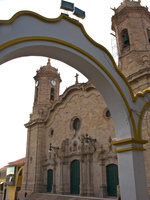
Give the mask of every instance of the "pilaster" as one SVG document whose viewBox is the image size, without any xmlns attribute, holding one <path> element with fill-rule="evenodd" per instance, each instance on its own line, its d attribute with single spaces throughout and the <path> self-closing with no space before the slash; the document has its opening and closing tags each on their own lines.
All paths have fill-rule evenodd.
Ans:
<svg viewBox="0 0 150 200">
<path fill-rule="evenodd" d="M 137 141 L 132 139 L 133 140 L 121 141 L 113 142 L 117 147 L 118 157 L 119 169 L 120 187 L 121 199 L 124 200 L 139 200 L 143 199 L 144 200 L 148 200 L 148 195 L 146 178 L 145 167 L 144 156 L 143 151 L 144 151 L 143 147 L 142 142 Z"/>
<path fill-rule="evenodd" d="M 63 159 L 61 159 L 60 162 L 60 194 L 64 194 L 64 189 L 63 176 L 63 162 L 64 164 Z"/>
<path fill-rule="evenodd" d="M 93 188 L 93 184 L 92 169 L 92 165 L 91 167 L 92 163 L 92 160 L 91 155 L 87 155 L 87 196 L 93 196 L 94 194 Z"/>
<path fill-rule="evenodd" d="M 86 190 L 84 182 L 85 178 L 85 170 L 84 161 L 85 163 L 83 156 L 82 157 L 80 160 L 80 195 L 82 196 L 86 196 L 86 193 L 85 188 Z"/>
<path fill-rule="evenodd" d="M 99 197 L 103 198 L 107 197 L 107 193 L 106 178 L 106 169 L 104 160 L 102 160 L 104 159 L 100 160 L 100 167 L 101 181 L 100 179 L 101 183 L 100 186 L 100 190 Z"/>
</svg>

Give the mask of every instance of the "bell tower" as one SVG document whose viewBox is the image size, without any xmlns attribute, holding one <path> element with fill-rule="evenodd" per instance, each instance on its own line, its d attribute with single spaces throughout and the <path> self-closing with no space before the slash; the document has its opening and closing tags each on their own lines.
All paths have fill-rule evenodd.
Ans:
<svg viewBox="0 0 150 200">
<path fill-rule="evenodd" d="M 34 76 L 35 82 L 35 92 L 33 110 L 33 115 L 37 115 L 40 112 L 46 112 L 46 109 L 51 106 L 53 102 L 59 98 L 59 92 L 61 79 L 57 69 L 51 66 L 50 60 L 49 58 L 46 66 L 42 66 L 37 72 L 35 78 Z"/>
<path fill-rule="evenodd" d="M 118 66 L 119 68 L 127 78 L 129 82 L 135 93 L 144 89 L 150 86 L 150 73 L 149 75 L 150 67 L 150 13 L 147 7 L 141 7 L 141 1 L 129 0 L 124 0 L 118 8 L 114 10 L 115 14 L 112 18 L 112 29 L 115 33 L 117 42 L 118 55 L 119 59 Z"/>
<path fill-rule="evenodd" d="M 32 114 L 30 116 L 30 121 L 24 126 L 28 129 L 27 140 L 27 144 L 26 159 L 24 173 L 24 182 L 22 185 L 22 192 L 21 190 L 22 196 L 25 190 L 29 194 L 30 194 L 34 192 L 42 192 L 43 190 L 43 178 L 42 169 L 43 171 L 42 165 L 45 155 L 45 145 L 46 141 L 45 126 L 45 117 L 46 119 L 48 113 L 48 109 L 50 108 L 54 101 L 58 99 L 59 97 L 59 88 L 61 80 L 60 75 L 57 69 L 51 66 L 50 60 L 49 58 L 46 66 L 42 66 L 37 72 L 35 78 L 34 76 L 35 82 L 35 94 Z"/>
</svg>

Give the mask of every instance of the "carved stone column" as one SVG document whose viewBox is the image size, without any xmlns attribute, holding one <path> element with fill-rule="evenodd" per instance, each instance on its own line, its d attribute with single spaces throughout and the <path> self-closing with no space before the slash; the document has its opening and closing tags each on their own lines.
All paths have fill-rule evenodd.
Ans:
<svg viewBox="0 0 150 200">
<path fill-rule="evenodd" d="M 70 178 L 69 180 L 70 174 L 70 166 L 68 160 L 68 158 L 65 158 L 65 162 L 63 164 L 63 176 L 66 178 L 63 179 L 63 183 L 64 187 L 63 185 L 64 193 L 65 194 L 70 194 L 70 180 L 69 182 Z"/>
<path fill-rule="evenodd" d="M 100 171 L 101 177 L 100 175 L 101 178 L 100 183 L 101 181 L 100 186 L 100 190 L 99 197 L 103 198 L 107 197 L 107 192 L 106 179 L 106 175 L 105 162 L 102 158 L 100 161 Z"/>
<path fill-rule="evenodd" d="M 104 154 L 106 151 L 104 150 L 102 144 L 100 147 L 99 157 L 100 163 L 100 188 L 99 197 L 103 198 L 107 197 L 107 189 L 106 176 L 106 172 L 105 163 Z"/>
<path fill-rule="evenodd" d="M 93 186 L 93 174 L 91 173 L 92 171 L 91 165 L 92 163 L 92 159 L 91 155 L 87 155 L 87 196 L 93 196 L 94 195 Z"/>
<path fill-rule="evenodd" d="M 85 173 L 84 164 L 84 160 L 83 155 L 80 160 L 80 194 L 81 196 L 85 196 L 86 195 L 84 183 L 84 171 Z"/>
<path fill-rule="evenodd" d="M 63 176 L 63 159 L 61 159 L 60 162 L 60 194 L 64 194 L 64 189 Z"/>
<path fill-rule="evenodd" d="M 53 163 L 53 180 L 52 193 L 54 193 L 55 195 L 56 191 L 56 163 L 57 165 L 56 158 L 56 154 L 54 154 Z"/>
<path fill-rule="evenodd" d="M 86 171 L 85 166 L 85 161 L 84 146 L 84 140 L 85 140 L 83 136 L 81 139 L 81 145 L 80 154 L 81 152 L 80 161 L 80 195 L 82 196 L 86 196 L 85 179 L 85 175 Z"/>
</svg>

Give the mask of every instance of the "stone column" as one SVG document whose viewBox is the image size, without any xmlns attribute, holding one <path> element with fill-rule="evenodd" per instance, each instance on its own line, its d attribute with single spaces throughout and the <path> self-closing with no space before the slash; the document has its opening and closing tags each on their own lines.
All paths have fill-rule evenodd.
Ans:
<svg viewBox="0 0 150 200">
<path fill-rule="evenodd" d="M 70 178 L 70 162 L 69 164 L 68 160 L 69 159 L 65 160 L 63 168 L 63 174 L 65 178 L 64 177 L 63 183 L 64 187 L 63 185 L 64 190 L 64 194 L 68 194 L 66 195 L 70 194 L 70 180 L 69 182 Z"/>
<path fill-rule="evenodd" d="M 28 175 L 29 160 L 29 151 L 30 139 L 30 135 L 31 131 L 30 126 L 27 131 L 27 141 L 26 156 L 26 160 L 24 170 L 24 183 L 22 185 L 21 190 L 26 191 L 27 189 Z"/>
<path fill-rule="evenodd" d="M 105 162 L 102 158 L 100 161 L 100 170 L 101 178 L 100 183 L 101 181 L 100 186 L 100 192 L 99 197 L 103 198 L 107 197 L 107 193 L 106 178 L 106 173 Z"/>
<path fill-rule="evenodd" d="M 138 144 L 143 142 L 142 141 L 140 142 L 135 139 L 131 139 L 133 140 L 125 140 L 113 142 L 117 147 L 118 156 L 119 168 L 119 178 L 120 186 L 121 200 L 148 200 L 148 195 L 146 177 L 145 169 L 145 165 L 143 151 L 144 150 L 142 144 Z"/>
<path fill-rule="evenodd" d="M 91 164 L 92 160 L 91 155 L 88 155 L 87 158 L 87 196 L 93 196 L 94 192 L 93 191 L 93 181 L 91 180 L 93 180 L 91 171 L 92 169 L 91 168 Z"/>
<path fill-rule="evenodd" d="M 63 161 L 61 158 L 60 163 L 60 194 L 64 194 L 64 190 L 63 177 Z"/>
<path fill-rule="evenodd" d="M 85 172 L 84 167 L 84 158 L 81 158 L 80 161 L 80 194 L 81 196 L 85 196 L 84 187 L 84 170 Z"/>
<path fill-rule="evenodd" d="M 31 130 L 29 126 L 27 133 L 27 142 L 26 155 L 26 159 L 24 169 L 24 182 L 22 184 L 21 189 L 18 193 L 18 197 L 19 199 L 23 199 L 24 197 L 24 195 L 27 190 L 28 194 L 32 193 L 34 191 L 29 191 L 28 193 L 27 189 L 28 179 L 28 174 L 29 162 L 30 158 L 29 153 L 30 137 Z"/>
<path fill-rule="evenodd" d="M 54 193 L 55 195 L 56 191 L 56 163 L 57 165 L 56 160 L 56 154 L 54 154 L 53 163 L 54 163 L 53 166 L 54 164 L 53 171 L 53 180 L 52 193 Z"/>
</svg>

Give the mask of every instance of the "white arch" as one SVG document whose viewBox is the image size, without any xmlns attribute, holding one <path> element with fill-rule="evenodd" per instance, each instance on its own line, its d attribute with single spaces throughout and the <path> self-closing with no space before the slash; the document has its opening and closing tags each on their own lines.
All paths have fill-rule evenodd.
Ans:
<svg viewBox="0 0 150 200">
<path fill-rule="evenodd" d="M 121 194 L 123 198 L 128 200 L 132 199 L 133 200 L 137 198 L 147 200 L 146 180 L 144 167 L 143 150 L 143 145 L 146 141 L 141 140 L 141 133 L 138 134 L 138 127 L 139 117 L 131 110 L 135 110 L 140 113 L 144 106 L 143 98 L 146 102 L 148 101 L 144 96 L 137 99 L 134 96 L 128 83 L 117 67 L 110 53 L 103 47 L 92 40 L 87 34 L 81 24 L 74 20 L 63 14 L 58 19 L 47 19 L 35 13 L 27 11 L 23 11 L 16 14 L 9 20 L 0 20 L 0 64 L 1 64 L 15 58 L 23 56 L 47 56 L 65 62 L 81 72 L 95 85 L 104 98 L 111 112 L 115 127 L 117 141 L 112 143 L 117 146 L 117 151 L 123 153 L 119 153 L 119 164 L 120 180 Z M 142 163 L 140 167 L 140 174 L 135 169 L 135 164 L 139 166 L 139 163 Z M 138 183 L 135 179 L 139 180 L 143 182 L 143 187 Z M 140 160 L 136 160 L 136 155 L 140 156 Z M 127 192 L 128 188 L 130 191 L 132 187 L 131 195 Z M 127 175 L 129 169 L 132 174 Z M 132 164 L 127 165 L 127 161 Z"/>
</svg>

